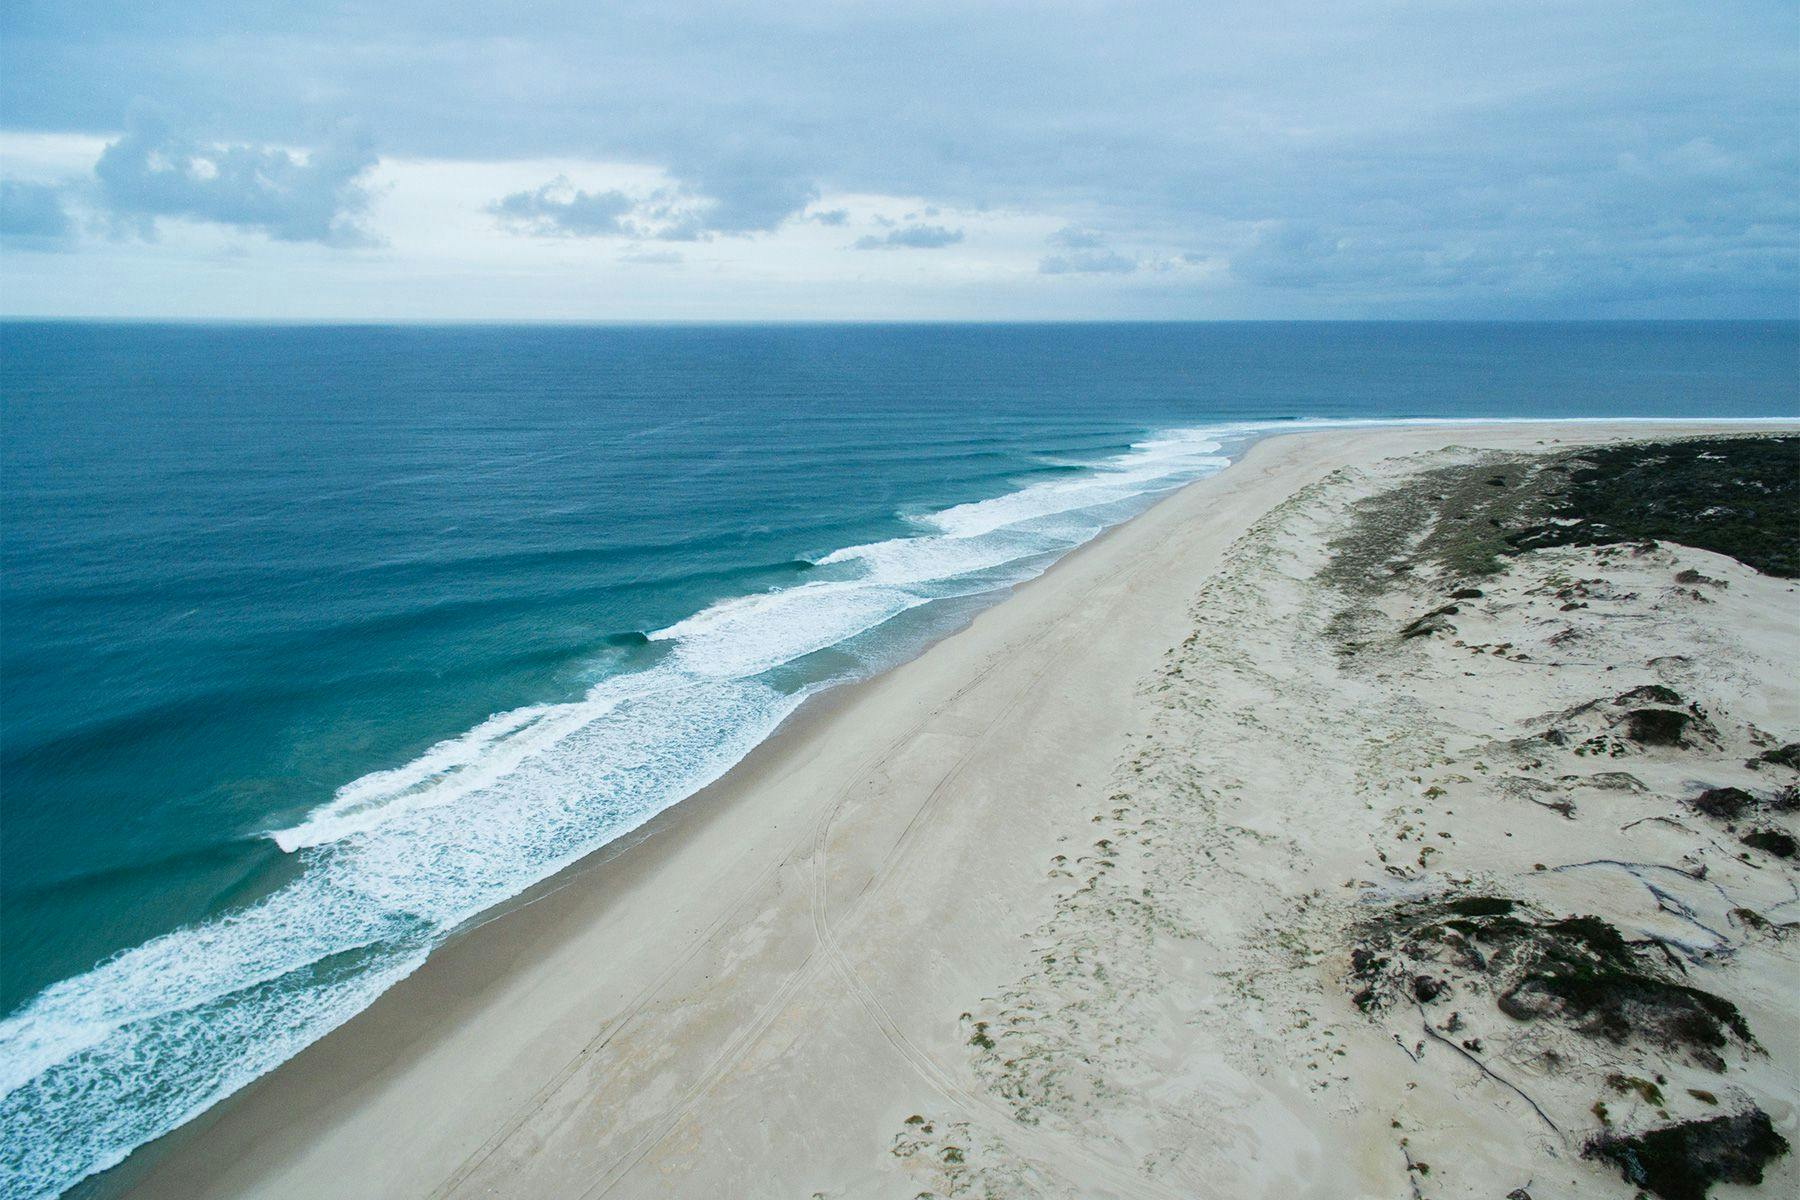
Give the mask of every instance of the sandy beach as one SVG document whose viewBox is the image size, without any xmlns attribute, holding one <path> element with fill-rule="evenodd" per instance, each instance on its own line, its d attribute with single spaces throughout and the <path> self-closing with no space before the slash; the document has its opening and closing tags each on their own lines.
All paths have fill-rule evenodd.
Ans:
<svg viewBox="0 0 1800 1200">
<path fill-rule="evenodd" d="M 455 941 L 347 1026 L 99 1182 L 135 1197 L 1097 1196 L 1102 1197 L 1632 1197 L 1617 1157 L 1582 1153 L 1596 1140 L 1692 1120 L 1763 1114 L 1775 1137 L 1800 1141 L 1800 872 L 1778 850 L 1797 822 L 1780 797 L 1800 776 L 1778 751 L 1800 737 L 1800 590 L 1725 555 L 1678 545 L 1547 545 L 1473 581 L 1433 550 L 1419 518 L 1523 488 L 1534 462 L 1584 442 L 1747 433 L 1755 427 L 1635 422 L 1387 427 L 1280 435 L 1072 554 L 915 660 L 808 707 L 722 780 Z M 1639 989 L 1625 1006 L 1573 996 L 1554 970 L 1574 916 L 1596 916 L 1630 946 L 1587 934 L 1574 951 Z M 1800 1190 L 1800 1155 L 1770 1158 L 1760 1195 Z"/>
</svg>

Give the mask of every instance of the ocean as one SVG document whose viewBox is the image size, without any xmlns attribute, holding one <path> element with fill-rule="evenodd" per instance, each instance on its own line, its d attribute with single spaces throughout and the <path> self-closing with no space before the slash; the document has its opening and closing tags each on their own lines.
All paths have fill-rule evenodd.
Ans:
<svg viewBox="0 0 1800 1200">
<path fill-rule="evenodd" d="M 12 322 L 0 326 L 0 496 L 0 1195 L 54 1196 L 221 1099 L 354 1015 L 460 927 L 719 777 L 812 694 L 902 661 L 1065 553 L 1174 488 L 1222 469 L 1257 437 L 1298 423 L 1433 418 L 1794 416 L 1800 413 L 1800 323 L 353 327 Z"/>
</svg>

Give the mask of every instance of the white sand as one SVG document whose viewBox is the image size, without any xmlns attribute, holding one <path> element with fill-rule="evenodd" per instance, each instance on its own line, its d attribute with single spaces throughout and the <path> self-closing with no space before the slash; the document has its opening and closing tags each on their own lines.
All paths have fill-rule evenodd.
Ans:
<svg viewBox="0 0 1800 1200">
<path fill-rule="evenodd" d="M 1800 921 L 1796 874 L 1682 808 L 1696 781 L 1767 788 L 1793 780 L 1741 766 L 1758 733 L 1800 736 L 1800 615 L 1794 587 L 1719 556 L 1673 546 L 1647 556 L 1566 549 L 1531 555 L 1455 616 L 1455 632 L 1401 642 L 1390 632 L 1428 607 L 1425 580 L 1363 613 L 1371 647 L 1347 660 L 1331 652 L 1340 602 L 1311 579 L 1357 499 L 1473 446 L 1529 449 L 1698 428 L 1579 424 L 1382 429 L 1280 437 L 1075 554 L 923 656 L 803 717 L 719 784 L 659 820 L 639 843 L 586 862 L 525 906 L 463 937 L 369 1011 L 199 1123 L 127 1164 L 141 1196 L 1048 1196 L 1389 1197 L 1632 1195 L 1615 1171 L 1576 1157 L 1602 1096 L 1619 1126 L 1656 1122 L 1647 1101 L 1606 1091 L 1604 1075 L 1663 1073 L 1672 1117 L 1700 1115 L 1687 1087 L 1760 1106 L 1800 1144 L 1800 941 L 1748 930 L 1733 907 Z M 1737 1003 L 1767 1054 L 1731 1049 L 1724 1076 L 1665 1052 L 1598 1045 L 1545 1021 L 1511 1022 L 1458 980 L 1448 1001 L 1363 1015 L 1345 986 L 1351 937 L 1382 899 L 1456 880 L 1565 913 L 1592 912 L 1695 951 L 1690 980 Z M 1704 704 L 1719 734 L 1702 761 L 1676 750 L 1598 761 L 1518 743 L 1576 704 L 1659 681 Z M 1483 1048 L 1473 1056 L 1424 1031 L 1454 1009 Z M 1578 787 L 1560 777 L 1629 770 L 1644 790 Z M 1591 581 L 1587 608 L 1563 612 L 1553 574 Z M 1725 582 L 1695 601 L 1672 578 L 1683 566 Z M 1704 882 L 1673 871 L 1577 864 L 1600 859 L 1708 868 Z M 1790 1154 L 1760 1195 L 1792 1194 L 1800 1178 Z M 1573 819 L 1534 801 L 1573 800 Z"/>
</svg>

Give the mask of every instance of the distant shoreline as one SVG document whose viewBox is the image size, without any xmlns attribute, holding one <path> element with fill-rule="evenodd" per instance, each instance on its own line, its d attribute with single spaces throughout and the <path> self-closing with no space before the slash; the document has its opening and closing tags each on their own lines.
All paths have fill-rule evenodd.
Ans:
<svg viewBox="0 0 1800 1200">
<path fill-rule="evenodd" d="M 326 316 L 286 318 L 243 318 L 228 316 L 73 316 L 0 313 L 0 325 L 106 325 L 191 327 L 202 326 L 292 328 L 593 328 L 597 329 L 845 327 L 944 328 L 990 327 L 1325 326 L 1642 326 L 1800 325 L 1800 318 L 1784 317 L 1490 319 L 1480 318 L 1401 319 L 1281 318 L 1157 319 L 1020 319 L 1016 320 L 958 319 L 915 320 L 893 319 L 740 320 L 718 319 L 613 320 L 597 319 L 492 320 L 483 318 L 349 319 Z"/>
</svg>

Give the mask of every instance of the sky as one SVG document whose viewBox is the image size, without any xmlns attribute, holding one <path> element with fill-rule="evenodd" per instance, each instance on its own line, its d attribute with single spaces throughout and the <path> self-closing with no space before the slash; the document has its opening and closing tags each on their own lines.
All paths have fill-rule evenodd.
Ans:
<svg viewBox="0 0 1800 1200">
<path fill-rule="evenodd" d="M 10 0 L 0 11 L 0 314 L 42 316 L 369 320 L 851 320 L 1789 317 L 1800 315 L 1800 5 L 1791 0 L 1479 0 L 1260 0 L 790 3 L 402 0 L 133 4 L 110 0 Z"/>
</svg>

